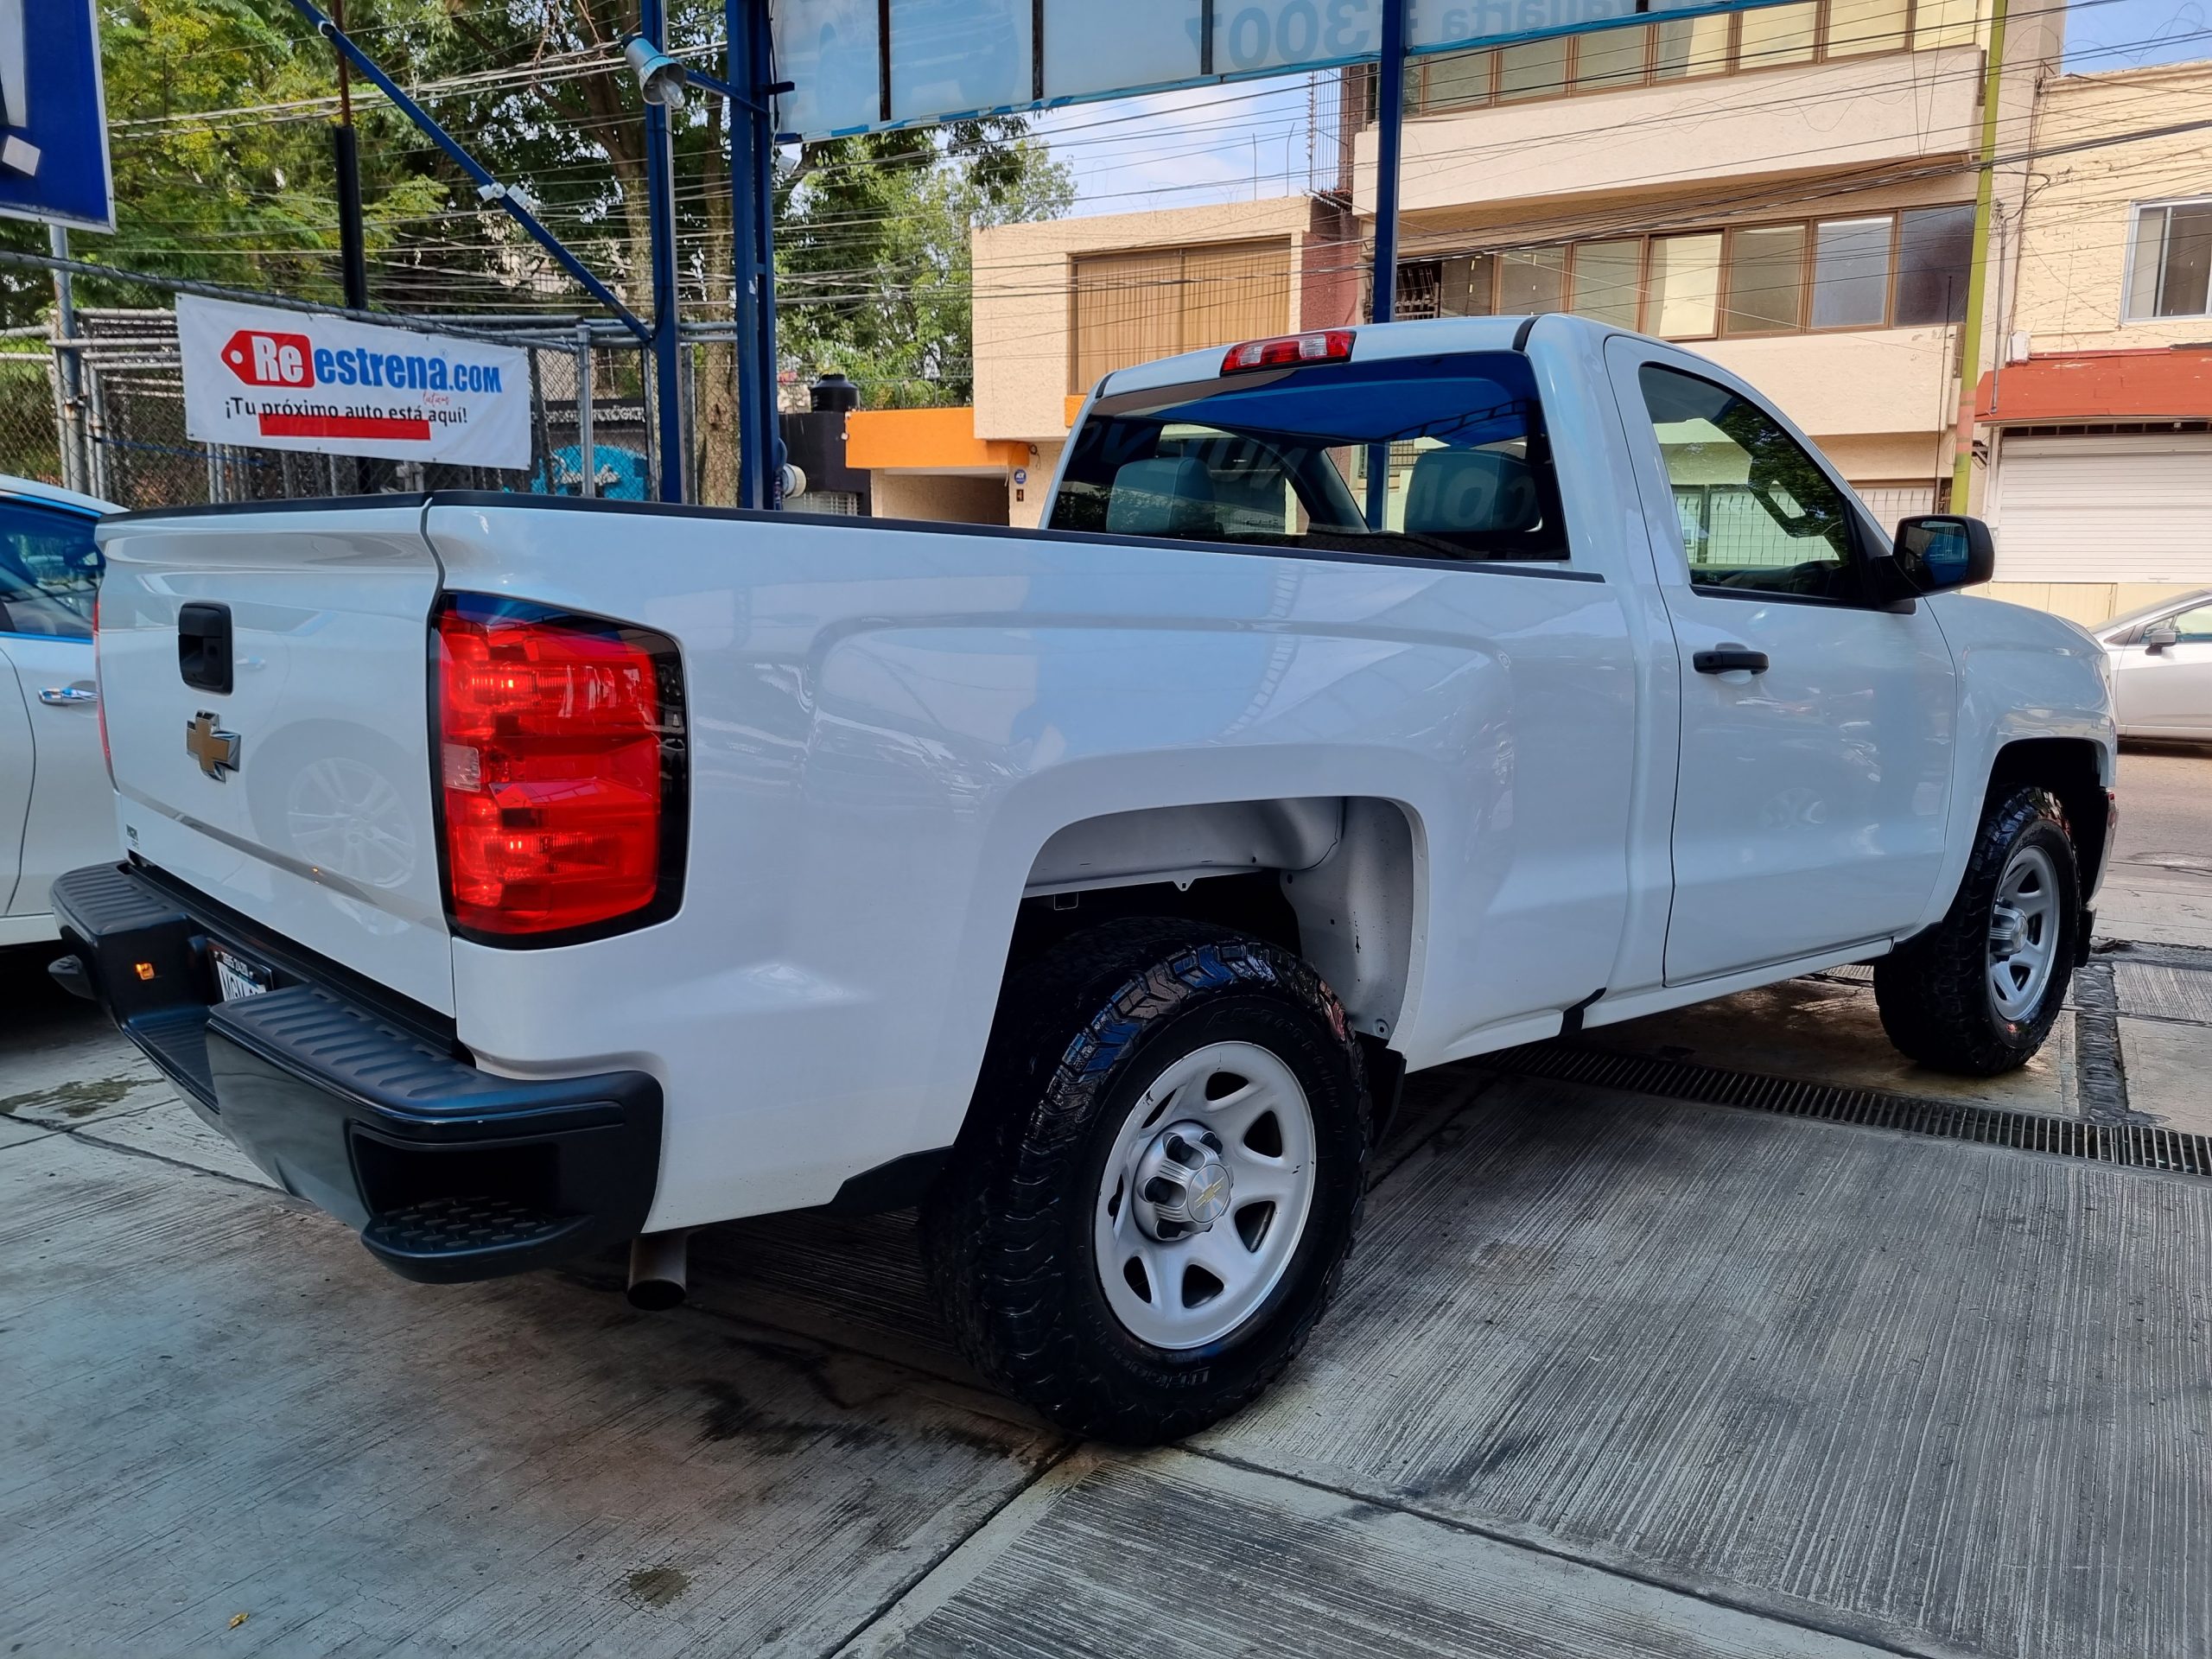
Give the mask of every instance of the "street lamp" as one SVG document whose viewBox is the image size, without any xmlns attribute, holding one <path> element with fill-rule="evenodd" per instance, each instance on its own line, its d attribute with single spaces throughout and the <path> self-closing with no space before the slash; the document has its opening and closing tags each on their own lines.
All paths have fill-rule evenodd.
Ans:
<svg viewBox="0 0 2212 1659">
<path fill-rule="evenodd" d="M 625 58 L 638 78 L 645 104 L 680 111 L 684 105 L 688 76 L 684 66 L 662 51 L 653 41 L 643 34 L 632 34 L 624 40 L 621 48 Z"/>
</svg>

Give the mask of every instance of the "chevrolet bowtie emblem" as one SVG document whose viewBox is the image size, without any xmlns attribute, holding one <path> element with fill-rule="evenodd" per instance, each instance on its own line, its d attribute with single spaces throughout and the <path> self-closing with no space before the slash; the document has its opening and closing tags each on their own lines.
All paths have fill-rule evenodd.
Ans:
<svg viewBox="0 0 2212 1659">
<path fill-rule="evenodd" d="M 226 772 L 239 769 L 240 740 L 237 734 L 218 730 L 213 712 L 202 710 L 187 725 L 185 745 L 188 753 L 194 758 L 204 773 L 213 779 L 221 781 Z"/>
</svg>

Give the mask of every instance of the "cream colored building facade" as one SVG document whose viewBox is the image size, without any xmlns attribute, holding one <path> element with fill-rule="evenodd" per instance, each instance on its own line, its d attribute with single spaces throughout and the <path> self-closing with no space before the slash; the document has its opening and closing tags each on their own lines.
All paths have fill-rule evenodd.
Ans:
<svg viewBox="0 0 2212 1659">
<path fill-rule="evenodd" d="M 1999 592 L 2089 623 L 2212 583 L 2212 129 L 2190 127 L 2212 117 L 2212 61 L 2051 79 L 2044 87 L 2035 122 L 2033 179 L 2023 213 L 2001 240 L 1999 304 L 2005 349 L 1979 385 L 1980 445 L 1990 479 L 1982 498 L 1999 543 Z"/>
<path fill-rule="evenodd" d="M 1971 271 L 1971 231 L 1986 71 L 1986 18 L 1948 0 L 1820 0 L 1737 16 L 1676 20 L 1553 43 L 1429 60 L 1405 134 L 1399 287 L 1402 315 L 1567 308 L 1680 340 L 1750 379 L 1810 434 L 1885 519 L 1943 501 L 1955 451 L 1959 349 Z M 1998 106 L 1998 154 L 2017 149 L 2031 130 L 2037 81 L 2054 72 L 2063 48 L 2063 13 L 2031 10 L 2010 29 Z M 1372 213 L 1376 137 L 1370 127 L 1356 144 L 1356 207 Z M 1996 200 L 2016 212 L 2026 176 L 2017 165 L 1997 171 Z"/>
<path fill-rule="evenodd" d="M 1958 353 L 1966 295 L 1985 64 L 1982 32 L 1967 0 L 1802 0 L 1754 13 L 1669 21 L 1500 50 L 1437 55 L 1418 61 L 1405 130 L 1397 295 L 1401 316 L 1571 309 L 1678 339 L 1744 374 L 1815 438 L 1884 517 L 1929 509 L 1946 494 L 1958 426 Z M 1103 369 L 1174 350 L 1357 320 L 1365 315 L 1376 151 L 1369 80 L 1348 84 L 1342 193 L 999 227 L 975 237 L 975 440 L 1020 455 L 1005 467 L 1008 523 L 1035 524 L 1078 396 Z M 2031 128 L 2037 82 L 2056 73 L 2063 14 L 2037 8 L 2012 27 L 1999 105 L 1999 154 L 2021 149 Z M 2018 219 L 2026 170 L 2008 165 L 1996 175 L 1999 208 Z"/>
<path fill-rule="evenodd" d="M 1192 347 L 1354 317 L 1363 259 L 1343 207 L 1299 196 L 1180 210 L 1069 219 L 981 230 L 973 239 L 975 405 L 963 412 L 964 444 L 943 425 L 941 410 L 862 411 L 851 418 L 855 463 L 871 469 L 877 512 L 1036 525 L 1082 391 L 1109 368 Z"/>
</svg>

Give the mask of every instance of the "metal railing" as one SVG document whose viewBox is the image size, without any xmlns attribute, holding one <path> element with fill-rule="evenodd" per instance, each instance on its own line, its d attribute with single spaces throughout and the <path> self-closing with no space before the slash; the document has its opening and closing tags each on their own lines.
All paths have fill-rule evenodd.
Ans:
<svg viewBox="0 0 2212 1659">
<path fill-rule="evenodd" d="M 463 488 L 651 499 L 659 443 L 652 354 L 620 325 L 538 314 L 394 318 L 396 323 L 504 338 L 526 353 L 530 367 L 530 464 L 514 469 L 389 461 L 195 441 L 186 429 L 182 363 L 173 310 L 76 308 L 71 336 L 49 327 L 11 330 L 0 338 L 0 472 L 54 484 L 134 508 L 440 488 Z M 734 420 L 698 418 L 702 407 L 733 408 L 734 389 L 718 384 L 735 372 L 728 324 L 687 326 L 682 348 L 687 499 L 725 505 L 734 498 Z"/>
</svg>

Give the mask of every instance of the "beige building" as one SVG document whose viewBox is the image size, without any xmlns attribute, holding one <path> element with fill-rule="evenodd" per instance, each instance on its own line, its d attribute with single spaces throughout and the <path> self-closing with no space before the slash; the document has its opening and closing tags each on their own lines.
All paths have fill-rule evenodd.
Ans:
<svg viewBox="0 0 2212 1659">
<path fill-rule="evenodd" d="M 1110 369 L 1196 347 L 1355 320 L 1363 299 L 1365 257 L 1344 204 L 1300 196 L 1160 212 L 1068 219 L 980 230 L 973 241 L 976 402 L 957 434 L 942 421 L 950 410 L 867 411 L 853 417 L 853 463 L 873 471 L 877 512 L 1035 525 L 1081 397 Z"/>
<path fill-rule="evenodd" d="M 2212 62 L 2055 78 L 2044 86 L 2035 122 L 2033 179 L 2023 213 L 1995 245 L 2005 351 L 1978 388 L 1979 452 L 1987 458 L 1984 510 L 1997 531 L 1999 592 L 2091 623 L 2183 590 L 2212 586 L 2212 129 L 2187 129 L 2212 117 Z"/>
<path fill-rule="evenodd" d="M 1817 440 L 1884 517 L 1927 510 L 1947 495 L 1957 428 L 1959 335 L 1967 305 L 1985 54 L 1970 0 L 1804 0 L 1745 14 L 1694 17 L 1418 60 L 1408 92 L 1396 296 L 1401 316 L 1571 310 L 1690 343 L 1751 379 Z M 1363 317 L 1374 201 L 1373 76 L 1346 80 L 1343 189 L 1330 195 L 1000 227 L 975 238 L 976 444 L 1018 447 L 1019 464 L 971 453 L 969 475 L 1003 480 L 1010 523 L 1035 523 L 1077 400 L 1103 372 L 1168 353 Z M 2012 28 L 1999 107 L 1999 154 L 2021 149 L 2031 131 L 2037 81 L 2056 73 L 2062 13 L 2034 8 Z M 1998 173 L 1998 200 L 2017 219 L 2026 170 L 2010 165 Z M 926 464 L 922 450 L 894 442 L 868 451 Z M 892 440 L 899 416 L 856 416 Z"/>
<path fill-rule="evenodd" d="M 1808 0 L 1803 3 L 1428 59 L 1414 90 L 1402 172 L 1401 315 L 1570 310 L 1689 344 L 1758 385 L 1820 443 L 1883 518 L 1929 510 L 1948 493 L 1955 426 L 1959 336 L 1967 306 L 1985 60 L 1973 7 L 1942 0 Z M 2053 72 L 2063 44 L 2058 13 L 2033 11 L 2011 29 L 1999 108 L 1999 154 L 2029 132 L 2037 78 Z M 1371 213 L 1375 133 L 1357 138 L 1356 207 Z M 2018 168 L 1999 171 L 1999 200 L 2017 203 L 2024 179 Z"/>
</svg>

